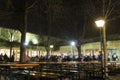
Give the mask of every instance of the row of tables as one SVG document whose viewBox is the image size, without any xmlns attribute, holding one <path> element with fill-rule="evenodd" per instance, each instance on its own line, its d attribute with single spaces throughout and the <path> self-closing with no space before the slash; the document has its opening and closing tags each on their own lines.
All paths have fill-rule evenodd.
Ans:
<svg viewBox="0 0 120 80">
<path fill-rule="evenodd" d="M 46 65 L 57 65 L 55 66 L 62 65 L 60 66 L 66 65 L 67 66 L 79 64 L 95 64 L 93 63 L 99 64 L 99 62 L 76 62 L 73 61 L 69 62 L 37 62 L 23 63 L 18 63 L 14 62 L 10 63 L 12 62 L 2 63 L 0 64 L 0 68 L 5 68 L 6 69 L 7 68 L 8 69 L 10 73 L 9 72 L 10 80 L 13 80 L 14 74 L 13 76 L 13 71 L 16 69 L 21 69 L 29 71 L 28 72 L 28 80 L 30 80 L 30 70 L 34 67 Z"/>
<path fill-rule="evenodd" d="M 30 69 L 31 69 L 36 66 L 39 66 L 39 64 L 35 63 L 2 63 L 1 62 L 0 67 L 2 70 L 2 71 L 6 70 L 10 71 L 8 72 L 10 80 L 13 80 L 14 76 L 13 73 L 14 69 L 18 69 L 27 70 L 28 72 L 28 80 L 30 80 Z M 6 74 L 5 72 L 4 74 Z M 3 76 L 4 76 L 4 75 L 3 74 Z"/>
<path fill-rule="evenodd" d="M 77 64 L 81 65 L 84 64 L 82 65 L 86 64 L 85 65 L 91 64 L 95 65 L 93 64 L 101 64 L 101 63 L 97 61 L 85 62 L 80 62 L 73 61 L 69 62 L 37 62 L 23 63 L 14 63 L 16 62 L 10 63 L 11 62 L 6 63 L 2 63 L 0 64 L 0 68 L 6 68 L 10 70 L 10 75 L 9 73 L 10 77 L 10 80 L 13 80 L 13 73 L 12 73 L 14 69 L 21 69 L 25 70 L 23 69 L 28 70 L 28 80 L 30 80 L 29 73 L 30 75 L 30 69 L 32 69 L 34 67 L 45 65 L 68 65 L 66 66 L 75 65 L 79 65 Z"/>
</svg>

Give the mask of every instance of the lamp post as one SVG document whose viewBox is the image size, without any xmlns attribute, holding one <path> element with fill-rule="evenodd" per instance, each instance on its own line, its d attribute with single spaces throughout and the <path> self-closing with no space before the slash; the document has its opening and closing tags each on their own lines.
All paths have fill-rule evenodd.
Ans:
<svg viewBox="0 0 120 80">
<path fill-rule="evenodd" d="M 107 50 L 106 37 L 106 32 L 105 21 L 101 19 L 102 20 L 99 20 L 95 21 L 95 22 L 97 26 L 98 27 L 102 28 L 103 32 L 102 30 L 103 33 L 102 34 L 103 39 L 102 37 L 103 41 L 102 39 L 103 43 L 104 44 L 100 46 L 103 46 L 103 50 L 104 54 L 103 56 L 104 60 L 103 64 L 104 68 L 104 76 L 105 80 L 106 80 L 107 76 L 108 78 L 108 72 L 107 74 L 108 70 L 108 69 L 107 65 L 108 67 L 107 61 Z"/>
<path fill-rule="evenodd" d="M 73 60 L 75 59 L 74 55 L 75 56 L 74 54 L 74 50 L 73 46 L 75 46 L 75 42 L 73 40 L 71 43 L 72 50 L 71 50 L 73 54 L 72 56 Z"/>
</svg>

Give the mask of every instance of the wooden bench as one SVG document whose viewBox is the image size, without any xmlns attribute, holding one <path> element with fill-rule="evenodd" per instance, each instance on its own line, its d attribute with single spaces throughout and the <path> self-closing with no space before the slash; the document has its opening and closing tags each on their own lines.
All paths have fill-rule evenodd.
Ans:
<svg viewBox="0 0 120 80">
<path fill-rule="evenodd" d="M 39 80 L 40 79 L 49 79 L 54 80 L 61 79 L 63 76 L 63 74 L 51 72 L 43 72 L 31 71 L 30 74 L 31 78 Z"/>
</svg>

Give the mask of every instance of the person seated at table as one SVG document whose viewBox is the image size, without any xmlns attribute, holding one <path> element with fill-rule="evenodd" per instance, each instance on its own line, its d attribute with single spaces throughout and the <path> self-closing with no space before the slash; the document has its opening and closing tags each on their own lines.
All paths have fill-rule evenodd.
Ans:
<svg viewBox="0 0 120 80">
<path fill-rule="evenodd" d="M 57 58 L 58 62 L 62 62 L 62 57 L 60 56 L 58 56 L 58 60 Z"/>
<path fill-rule="evenodd" d="M 14 56 L 13 54 L 10 58 L 10 62 L 14 62 Z"/>
<path fill-rule="evenodd" d="M 30 58 L 28 54 L 26 55 L 25 56 L 25 62 L 29 62 L 30 60 Z"/>
<path fill-rule="evenodd" d="M 115 52 L 112 56 L 112 60 L 115 61 L 119 60 L 118 59 L 118 57 Z"/>
<path fill-rule="evenodd" d="M 4 57 L 2 52 L 0 56 L 0 61 L 4 61 Z"/>
<path fill-rule="evenodd" d="M 9 61 L 9 58 L 5 52 L 4 56 L 4 60 L 5 62 Z"/>
</svg>

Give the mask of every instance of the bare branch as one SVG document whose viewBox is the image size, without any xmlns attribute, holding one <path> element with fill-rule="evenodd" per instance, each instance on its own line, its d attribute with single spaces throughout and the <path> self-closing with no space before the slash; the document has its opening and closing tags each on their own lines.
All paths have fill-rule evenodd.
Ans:
<svg viewBox="0 0 120 80">
<path fill-rule="evenodd" d="M 2 10 L 0 10 L 0 17 L 8 16 L 9 15 L 13 14 L 13 11 L 12 10 L 14 7 L 11 1 L 12 0 L 7 0 L 6 5 L 6 9 Z"/>
<path fill-rule="evenodd" d="M 117 19 L 120 18 L 120 14 L 119 16 L 117 16 L 106 21 L 112 21 Z"/>
<path fill-rule="evenodd" d="M 86 17 L 84 17 L 84 21 L 83 30 L 81 38 L 84 38 L 85 36 L 86 30 L 86 26 L 87 22 Z"/>
<path fill-rule="evenodd" d="M 111 0 L 109 0 L 108 5 L 107 4 L 106 8 L 107 6 L 105 15 L 106 19 L 109 15 L 107 15 L 111 13 L 110 12 L 111 8 L 110 10 L 111 6 Z M 112 11 L 111 10 L 111 12 L 112 12 Z"/>
<path fill-rule="evenodd" d="M 106 18 L 110 16 L 113 12 L 114 8 L 115 8 L 116 4 L 112 3 L 111 0 L 109 0 L 109 3 L 106 9 L 106 13 L 105 14 Z M 113 4 L 115 5 L 112 5 Z"/>
<path fill-rule="evenodd" d="M 33 7 L 37 2 L 37 0 L 36 0 L 31 6 L 27 7 L 27 10 L 32 9 L 30 8 L 34 8 Z"/>
</svg>

